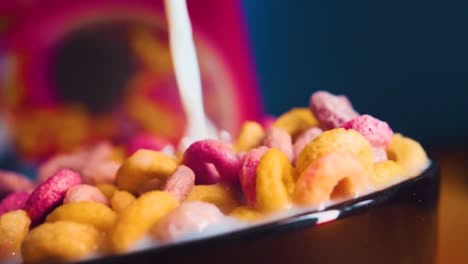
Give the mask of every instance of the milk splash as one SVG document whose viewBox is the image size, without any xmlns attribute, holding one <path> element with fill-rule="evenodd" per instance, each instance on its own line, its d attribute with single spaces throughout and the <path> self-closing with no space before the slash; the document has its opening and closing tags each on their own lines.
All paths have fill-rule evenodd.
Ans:
<svg viewBox="0 0 468 264">
<path fill-rule="evenodd" d="M 187 119 L 187 125 L 184 138 L 181 142 L 181 148 L 184 149 L 193 142 L 208 138 L 217 138 L 217 131 L 213 124 L 210 123 L 205 114 L 203 104 L 201 80 L 199 66 L 195 47 L 192 34 L 192 30 L 189 16 L 187 8 L 186 0 L 165 0 L 165 10 L 168 22 L 169 32 L 170 47 L 178 89 Z"/>
</svg>

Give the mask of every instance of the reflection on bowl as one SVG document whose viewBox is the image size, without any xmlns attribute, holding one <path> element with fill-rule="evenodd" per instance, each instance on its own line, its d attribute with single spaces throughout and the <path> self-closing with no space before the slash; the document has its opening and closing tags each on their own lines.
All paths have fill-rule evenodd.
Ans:
<svg viewBox="0 0 468 264">
<path fill-rule="evenodd" d="M 296 215 L 238 231 L 203 239 L 183 242 L 173 245 L 147 249 L 123 255 L 110 256 L 79 262 L 83 264 L 122 263 L 207 263 L 215 262 L 226 263 L 379 263 L 435 263 L 437 223 L 437 209 L 439 193 L 439 181 L 440 173 L 438 163 L 434 162 L 419 176 L 388 188 L 353 200 L 330 206 L 319 212 L 315 211 L 301 213 Z"/>
</svg>

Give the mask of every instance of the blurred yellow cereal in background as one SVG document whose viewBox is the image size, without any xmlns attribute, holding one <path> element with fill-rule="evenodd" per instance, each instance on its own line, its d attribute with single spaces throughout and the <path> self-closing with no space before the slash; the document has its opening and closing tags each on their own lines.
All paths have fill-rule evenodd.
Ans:
<svg viewBox="0 0 468 264">
<path fill-rule="evenodd" d="M 302 132 L 311 127 L 319 125 L 318 121 L 310 110 L 309 108 L 294 108 L 280 116 L 274 123 L 273 126 L 274 127 L 283 129 L 289 133 L 293 138 L 298 135 Z"/>
<path fill-rule="evenodd" d="M 247 121 L 242 124 L 240 130 L 239 135 L 236 141 L 234 148 L 237 151 L 247 151 L 260 145 L 264 136 L 264 130 L 262 126 L 258 123 L 253 121 Z"/>
</svg>

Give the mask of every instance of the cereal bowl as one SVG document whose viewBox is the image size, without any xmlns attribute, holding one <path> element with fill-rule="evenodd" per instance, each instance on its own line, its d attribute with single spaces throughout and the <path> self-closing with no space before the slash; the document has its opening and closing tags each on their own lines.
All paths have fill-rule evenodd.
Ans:
<svg viewBox="0 0 468 264">
<path fill-rule="evenodd" d="M 304 211 L 285 217 L 281 217 L 237 230 L 200 239 L 194 239 L 156 247 L 149 247 L 125 254 L 102 257 L 80 261 L 80 264 L 125 263 L 206 263 L 218 261 L 222 263 L 256 263 L 260 262 L 283 263 L 435 263 L 437 223 L 437 209 L 439 193 L 439 167 L 437 161 L 432 161 L 431 165 L 418 176 L 387 188 L 355 199 L 326 207 L 322 210 Z"/>
</svg>

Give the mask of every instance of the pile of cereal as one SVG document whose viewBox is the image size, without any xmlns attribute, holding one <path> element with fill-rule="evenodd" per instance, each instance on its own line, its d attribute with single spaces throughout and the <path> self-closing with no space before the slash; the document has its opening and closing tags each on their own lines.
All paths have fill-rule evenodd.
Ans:
<svg viewBox="0 0 468 264">
<path fill-rule="evenodd" d="M 145 238 L 158 242 L 174 242 L 195 233 L 202 233 L 211 227 L 222 224 L 226 218 L 251 224 L 275 213 L 293 208 L 321 209 L 324 205 L 351 199 L 416 176 L 428 166 L 429 160 L 419 143 L 400 134 L 394 134 L 388 124 L 369 115 L 356 113 L 346 96 L 338 96 L 319 90 L 310 97 L 310 108 L 295 108 L 276 119 L 261 124 L 251 121 L 245 122 L 235 142 L 218 141 L 209 139 L 194 142 L 182 153 L 171 154 L 157 138 L 141 137 L 122 147 L 101 143 L 83 148 L 73 153 L 56 155 L 41 165 L 36 183 L 12 172 L 0 171 L 0 260 L 13 259 L 27 263 L 38 263 L 77 260 L 93 256 L 130 252 Z"/>
</svg>

